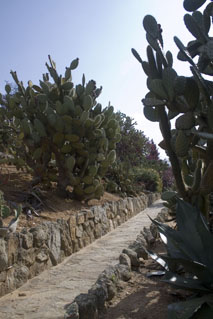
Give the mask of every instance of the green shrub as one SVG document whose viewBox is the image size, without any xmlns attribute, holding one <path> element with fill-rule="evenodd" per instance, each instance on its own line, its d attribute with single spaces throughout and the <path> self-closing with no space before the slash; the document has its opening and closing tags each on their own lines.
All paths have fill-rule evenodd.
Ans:
<svg viewBox="0 0 213 319">
<path fill-rule="evenodd" d="M 156 170 L 149 168 L 137 168 L 139 169 L 135 169 L 135 177 L 134 179 L 136 184 L 140 185 L 144 185 L 144 188 L 149 191 L 156 192 L 162 192 L 162 182 L 159 174 Z"/>
<path fill-rule="evenodd" d="M 105 178 L 106 186 L 106 191 L 110 192 L 111 193 L 116 193 L 123 197 L 128 196 L 135 196 L 138 191 L 135 186 L 133 175 L 129 173 L 129 172 L 125 167 L 123 163 L 119 163 L 117 160 L 113 165 L 111 165 L 107 173 Z"/>
</svg>

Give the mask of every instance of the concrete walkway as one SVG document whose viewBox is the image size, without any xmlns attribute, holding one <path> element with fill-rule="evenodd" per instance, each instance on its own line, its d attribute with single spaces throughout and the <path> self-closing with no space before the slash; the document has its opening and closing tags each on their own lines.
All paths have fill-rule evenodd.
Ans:
<svg viewBox="0 0 213 319">
<path fill-rule="evenodd" d="M 151 222 L 147 215 L 155 218 L 163 206 L 161 200 L 154 202 L 154 204 L 114 230 L 83 249 L 67 258 L 60 264 L 50 269 L 45 271 L 38 276 L 30 280 L 20 288 L 13 292 L 5 296 L 0 299 L 0 319 L 64 319 L 64 306 L 72 301 L 78 294 L 87 292 L 95 282 L 102 271 L 109 265 L 117 264 L 119 255 L 123 248 L 127 248 L 130 243 L 134 241 L 144 226 L 149 226 Z"/>
</svg>

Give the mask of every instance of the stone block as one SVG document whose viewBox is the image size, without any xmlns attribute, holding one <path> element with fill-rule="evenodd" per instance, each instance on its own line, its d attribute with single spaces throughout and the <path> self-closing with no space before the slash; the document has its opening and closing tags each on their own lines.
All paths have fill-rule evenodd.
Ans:
<svg viewBox="0 0 213 319">
<path fill-rule="evenodd" d="M 68 223 L 70 227 L 70 229 L 74 227 L 75 227 L 77 222 L 76 221 L 76 215 L 71 215 L 69 219 L 68 218 Z"/>
<path fill-rule="evenodd" d="M 19 233 L 13 233 L 12 234 L 11 233 L 7 239 L 7 248 L 8 262 L 8 266 L 10 266 L 17 262 L 19 249 L 20 245 Z"/>
<path fill-rule="evenodd" d="M 22 245 L 23 248 L 25 249 L 29 249 L 33 247 L 33 237 L 32 233 L 26 231 L 25 233 L 21 233 Z"/>
<path fill-rule="evenodd" d="M 85 220 L 84 212 L 79 212 L 76 217 L 77 225 L 83 224 Z"/>
<path fill-rule="evenodd" d="M 72 240 L 75 240 L 76 238 L 76 228 L 74 227 L 73 226 L 70 230 L 70 236 Z"/>
<path fill-rule="evenodd" d="M 80 226 L 76 227 L 76 236 L 77 238 L 81 238 L 83 235 L 83 229 L 82 225 L 78 225 Z"/>
<path fill-rule="evenodd" d="M 0 271 L 5 271 L 3 270 L 7 269 L 8 265 L 8 256 L 6 250 L 5 240 L 1 238 L 0 239 Z"/>
</svg>

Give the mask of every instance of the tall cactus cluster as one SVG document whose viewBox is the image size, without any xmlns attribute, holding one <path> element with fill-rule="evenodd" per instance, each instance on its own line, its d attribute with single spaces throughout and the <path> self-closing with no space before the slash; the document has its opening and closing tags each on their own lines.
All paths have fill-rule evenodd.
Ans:
<svg viewBox="0 0 213 319">
<path fill-rule="evenodd" d="M 67 67 L 64 76 L 58 75 L 54 61 L 49 57 L 49 63 L 45 63 L 49 73 L 44 74 L 39 86 L 35 85 L 29 80 L 27 88 L 18 79 L 16 72 L 11 72 L 13 78 L 19 88 L 15 94 L 10 93 L 10 86 L 6 85 L 6 95 L 1 100 L 2 107 L 1 111 L 18 133 L 19 144 L 13 152 L 17 166 L 27 164 L 32 170 L 36 181 L 45 181 L 56 182 L 61 194 L 67 195 L 67 186 L 71 186 L 73 197 L 83 201 L 92 198 L 99 198 L 103 193 L 103 187 L 101 179 L 106 173 L 108 168 L 115 160 L 116 155 L 115 150 L 116 144 L 120 139 L 119 126 L 114 114 L 112 105 L 102 109 L 101 104 L 97 103 L 96 98 L 101 94 L 101 88 L 96 88 L 96 83 L 92 80 L 86 83 L 84 74 L 81 84 L 74 86 L 71 73 L 78 65 L 78 59 L 73 60 L 69 67 Z"/>
<path fill-rule="evenodd" d="M 160 129 L 164 140 L 159 144 L 166 152 L 169 157 L 173 170 L 174 178 L 175 176 L 179 196 L 196 206 L 208 217 L 209 207 L 208 201 L 209 195 L 213 190 L 213 103 L 212 99 L 213 93 L 213 82 L 206 79 L 205 75 L 213 76 L 213 39 L 209 34 L 213 16 L 213 3 L 205 0 L 185 0 L 183 4 L 186 11 L 191 12 L 184 15 L 184 20 L 185 26 L 195 38 L 186 45 L 181 42 L 179 38 L 174 37 L 174 41 L 179 49 L 178 59 L 189 63 L 192 74 L 190 77 L 178 75 L 173 66 L 173 57 L 170 51 L 164 53 L 163 46 L 162 29 L 153 16 L 149 15 L 145 16 L 143 23 L 144 28 L 146 32 L 146 38 L 149 44 L 147 47 L 147 61 L 143 61 L 137 51 L 132 48 L 132 53 L 140 63 L 147 77 L 147 86 L 149 91 L 142 101 L 144 106 L 144 114 L 147 119 L 154 122 L 159 122 Z M 198 10 L 205 2 L 209 2 L 202 12 Z M 175 127 L 172 129 L 171 120 L 175 118 Z"/>
</svg>

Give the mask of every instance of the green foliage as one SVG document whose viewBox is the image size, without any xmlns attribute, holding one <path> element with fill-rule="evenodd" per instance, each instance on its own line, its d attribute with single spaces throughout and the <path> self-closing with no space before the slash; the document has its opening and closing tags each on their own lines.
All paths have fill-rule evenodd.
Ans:
<svg viewBox="0 0 213 319">
<path fill-rule="evenodd" d="M 143 185 L 144 185 L 144 189 L 149 191 L 162 193 L 162 181 L 160 176 L 158 172 L 155 170 L 151 168 L 136 168 L 134 172 L 135 176 L 135 180 L 136 184 Z"/>
<path fill-rule="evenodd" d="M 44 74 L 39 86 L 35 85 L 29 80 L 27 88 L 18 79 L 16 72 L 10 72 L 18 88 L 17 92 L 11 95 L 9 85 L 7 85 L 5 98 L 1 100 L 3 116 L 10 123 L 15 119 L 13 125 L 19 137 L 19 145 L 13 151 L 15 164 L 21 166 L 25 165 L 31 169 L 36 180 L 51 182 L 56 182 L 61 195 L 67 195 L 67 186 L 71 186 L 73 190 L 72 194 L 76 199 L 85 200 L 92 198 L 100 198 L 104 191 L 101 179 L 106 173 L 110 165 L 114 162 L 116 157 L 115 148 L 120 139 L 119 128 L 112 106 L 104 108 L 95 101 L 101 92 L 102 88 L 96 88 L 96 82 L 92 80 L 86 83 L 84 74 L 81 83 L 74 87 L 71 73 L 78 65 L 78 59 L 74 60 L 66 70 L 64 76 L 58 75 L 54 61 L 49 57 L 49 63 L 45 63 L 49 73 Z"/>
<path fill-rule="evenodd" d="M 139 189 L 136 185 L 134 180 L 134 176 L 129 172 L 123 163 L 116 161 L 109 169 L 107 173 L 105 178 L 106 186 L 106 191 L 110 192 L 111 193 L 116 193 L 123 197 L 128 196 L 135 196 L 137 192 L 142 191 L 142 188 Z"/>
<path fill-rule="evenodd" d="M 191 290 L 196 295 L 186 301 L 169 305 L 168 310 L 168 319 L 178 318 L 182 319 L 197 318 L 212 318 L 213 314 L 213 249 L 213 235 L 210 231 L 206 220 L 198 209 L 186 202 L 177 199 L 177 231 L 168 226 L 153 220 L 158 229 L 167 251 L 167 255 L 157 255 L 149 252 L 151 257 L 164 266 L 166 273 L 163 281 L 168 283 L 176 288 Z M 167 194 L 168 197 L 172 194 Z"/>
<path fill-rule="evenodd" d="M 116 147 L 117 158 L 120 162 L 125 163 L 126 168 L 131 168 L 142 164 L 146 157 L 148 150 L 148 144 L 147 146 L 148 139 L 142 131 L 136 129 L 135 126 L 137 123 L 131 118 L 125 114 L 120 112 L 116 112 L 116 118 L 119 123 L 120 127 L 121 138 Z"/>
<path fill-rule="evenodd" d="M 186 10 L 192 12 L 192 14 L 185 14 L 184 19 L 186 27 L 192 35 L 194 39 L 186 46 L 176 37 L 173 38 L 179 50 L 178 59 L 189 62 L 192 77 L 181 76 L 177 74 L 173 67 L 173 58 L 171 52 L 167 51 L 164 55 L 163 45 L 162 30 L 155 18 L 150 15 L 145 16 L 143 23 L 144 28 L 146 32 L 146 37 L 149 44 L 147 48 L 147 61 L 143 61 L 137 52 L 133 48 L 132 52 L 141 65 L 147 77 L 147 86 L 149 91 L 142 101 L 144 105 L 144 115 L 148 120 L 159 122 L 160 129 L 164 140 L 159 144 L 166 152 L 170 160 L 179 195 L 180 197 L 198 207 L 208 219 L 209 211 L 208 196 L 213 190 L 213 106 L 212 102 L 213 88 L 212 81 L 206 79 L 204 75 L 213 75 L 212 67 L 213 57 L 213 51 L 212 38 L 210 32 L 213 4 L 209 3 L 203 11 L 195 11 L 199 8 L 207 1 L 204 0 L 184 0 L 184 6 Z M 171 129 L 171 125 L 170 121 L 175 118 L 175 129 Z M 193 58 L 198 58 L 198 64 L 194 62 Z"/>
</svg>

